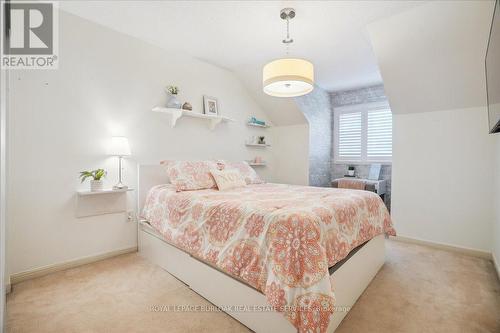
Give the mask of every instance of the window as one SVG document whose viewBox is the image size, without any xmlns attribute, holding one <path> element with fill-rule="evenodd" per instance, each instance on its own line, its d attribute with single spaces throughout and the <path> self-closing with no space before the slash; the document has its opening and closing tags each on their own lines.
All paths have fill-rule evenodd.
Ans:
<svg viewBox="0 0 500 333">
<path fill-rule="evenodd" d="M 354 112 L 348 113 L 347 112 L 339 114 L 338 147 L 338 156 L 344 159 L 357 159 L 361 158 L 362 151 L 362 116 L 361 112 Z"/>
<path fill-rule="evenodd" d="M 391 161 L 392 157 L 392 113 L 387 103 L 371 103 L 361 105 L 341 107 L 335 109 L 334 116 L 334 162 L 383 162 Z"/>
</svg>

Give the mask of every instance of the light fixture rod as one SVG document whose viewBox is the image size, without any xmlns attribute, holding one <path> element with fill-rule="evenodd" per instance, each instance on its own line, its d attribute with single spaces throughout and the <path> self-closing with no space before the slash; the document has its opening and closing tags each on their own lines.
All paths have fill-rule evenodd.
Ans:
<svg viewBox="0 0 500 333">
<path fill-rule="evenodd" d="M 290 20 L 294 18 L 295 16 L 295 10 L 292 8 L 285 8 L 280 11 L 280 17 L 281 19 L 286 20 L 286 38 L 282 40 L 283 43 L 287 45 L 293 43 L 293 39 L 291 37 L 290 39 L 289 26 Z M 288 52 L 288 48 L 287 46 L 287 50 Z"/>
</svg>

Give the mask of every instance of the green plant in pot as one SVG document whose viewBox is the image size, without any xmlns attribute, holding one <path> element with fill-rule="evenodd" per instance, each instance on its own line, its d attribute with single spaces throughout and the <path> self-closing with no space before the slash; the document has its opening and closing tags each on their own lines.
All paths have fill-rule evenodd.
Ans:
<svg viewBox="0 0 500 333">
<path fill-rule="evenodd" d="M 348 171 L 347 169 L 348 175 L 349 176 L 354 177 L 355 173 L 355 167 L 351 165 L 349 166 L 348 167 Z"/>
<path fill-rule="evenodd" d="M 103 189 L 103 178 L 106 176 L 107 172 L 103 169 L 95 169 L 97 170 L 87 171 L 81 171 L 80 174 L 81 183 L 83 183 L 87 178 L 91 178 L 90 183 L 90 191 L 94 192 L 97 191 L 102 191 Z"/>
</svg>

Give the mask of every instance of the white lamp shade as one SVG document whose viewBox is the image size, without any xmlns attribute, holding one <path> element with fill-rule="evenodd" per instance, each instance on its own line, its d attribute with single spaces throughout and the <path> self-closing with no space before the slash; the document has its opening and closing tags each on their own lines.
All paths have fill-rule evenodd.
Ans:
<svg viewBox="0 0 500 333">
<path fill-rule="evenodd" d="M 131 152 L 128 140 L 126 137 L 112 137 L 108 152 L 109 155 L 118 156 L 127 156 L 131 155 Z"/>
<path fill-rule="evenodd" d="M 314 67 L 312 63 L 303 59 L 279 59 L 266 64 L 263 69 L 263 91 L 269 95 L 279 97 L 292 97 L 305 95 L 314 89 Z"/>
</svg>

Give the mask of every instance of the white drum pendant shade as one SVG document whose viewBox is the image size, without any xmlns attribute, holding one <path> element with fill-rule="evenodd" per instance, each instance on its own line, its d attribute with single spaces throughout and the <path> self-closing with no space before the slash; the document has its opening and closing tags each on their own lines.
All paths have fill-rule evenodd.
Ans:
<svg viewBox="0 0 500 333">
<path fill-rule="evenodd" d="M 266 94 L 278 97 L 292 97 L 305 95 L 313 90 L 314 86 L 314 68 L 311 62 L 301 59 L 289 59 L 279 59 L 266 64 L 263 69 L 263 89 Z"/>
</svg>

